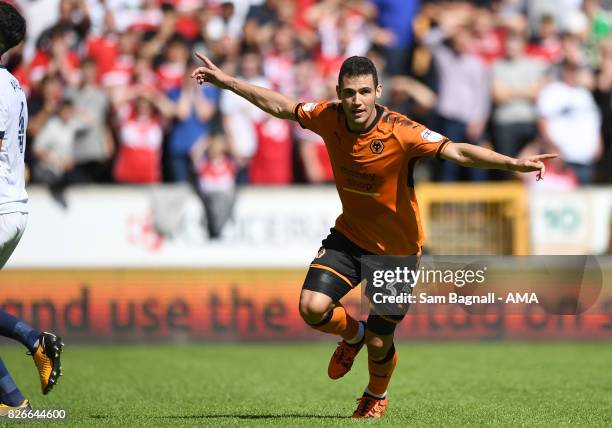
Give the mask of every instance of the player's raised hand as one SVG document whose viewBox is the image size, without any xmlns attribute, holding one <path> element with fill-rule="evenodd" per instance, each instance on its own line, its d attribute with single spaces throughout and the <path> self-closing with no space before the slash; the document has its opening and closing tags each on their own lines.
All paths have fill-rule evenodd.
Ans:
<svg viewBox="0 0 612 428">
<path fill-rule="evenodd" d="M 196 79 L 196 82 L 201 85 L 208 82 L 218 87 L 225 89 L 229 88 L 229 84 L 231 77 L 218 68 L 208 57 L 197 52 L 194 55 L 205 64 L 204 65 L 195 69 L 191 74 L 191 78 Z"/>
<path fill-rule="evenodd" d="M 532 172 L 538 172 L 535 180 L 543 180 L 546 168 L 544 162 L 544 160 L 557 158 L 560 155 L 556 154 L 543 154 L 516 160 L 518 161 L 509 168 L 513 171 L 525 173 Z"/>
</svg>

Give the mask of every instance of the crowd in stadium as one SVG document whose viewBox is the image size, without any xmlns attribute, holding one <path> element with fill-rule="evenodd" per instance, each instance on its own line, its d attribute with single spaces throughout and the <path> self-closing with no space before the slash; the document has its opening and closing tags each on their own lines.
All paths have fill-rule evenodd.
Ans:
<svg viewBox="0 0 612 428">
<path fill-rule="evenodd" d="M 381 103 L 457 141 L 485 145 L 510 156 L 538 152 L 559 152 L 562 156 L 548 165 L 548 185 L 566 189 L 594 182 L 611 182 L 612 148 L 612 14 L 607 0 L 502 0 L 494 1 L 336 0 L 12 0 L 25 14 L 28 25 L 27 42 L 8 58 L 7 68 L 20 80 L 29 98 L 28 161 L 31 180 L 60 190 L 71 183 L 146 183 L 192 181 L 204 192 L 233 191 L 235 184 L 331 183 L 333 176 L 321 138 L 291 122 L 270 117 L 230 92 L 196 84 L 188 75 L 198 65 L 192 53 L 198 51 L 210 56 L 223 70 L 306 102 L 334 98 L 339 66 L 347 56 L 366 55 L 376 63 L 385 92 Z M 506 179 L 483 170 L 459 170 L 455 164 L 445 162 L 428 165 L 420 171 L 421 179 L 444 181 Z"/>
</svg>

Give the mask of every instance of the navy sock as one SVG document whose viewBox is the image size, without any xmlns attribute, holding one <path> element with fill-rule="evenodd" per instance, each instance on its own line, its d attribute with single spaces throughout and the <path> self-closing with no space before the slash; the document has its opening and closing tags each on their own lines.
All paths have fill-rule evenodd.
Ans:
<svg viewBox="0 0 612 428">
<path fill-rule="evenodd" d="M 24 397 L 20 391 L 17 387 L 8 371 L 5 366 L 1 358 L 0 359 L 0 402 L 6 404 L 10 406 L 17 406 L 23 403 Z"/>
<path fill-rule="evenodd" d="M 35 345 L 41 333 L 24 322 L 18 319 L 9 313 L 1 309 L 0 310 L 0 335 L 14 339 L 20 342 L 32 352 L 36 351 Z"/>
</svg>

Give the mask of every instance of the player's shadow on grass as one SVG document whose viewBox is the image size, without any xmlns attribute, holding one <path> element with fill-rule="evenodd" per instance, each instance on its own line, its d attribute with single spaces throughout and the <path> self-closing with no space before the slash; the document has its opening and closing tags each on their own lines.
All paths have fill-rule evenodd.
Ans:
<svg viewBox="0 0 612 428">
<path fill-rule="evenodd" d="M 229 414 L 205 414 L 201 415 L 179 415 L 157 416 L 158 419 L 221 419 L 230 418 L 247 420 L 270 419 L 296 418 L 339 419 L 346 419 L 348 416 L 338 415 L 331 415 L 311 414 L 309 415 L 303 414 Z"/>
<path fill-rule="evenodd" d="M 230 418 L 246 420 L 271 419 L 296 418 L 302 418 L 306 419 L 310 418 L 325 419 L 347 419 L 348 417 L 344 415 L 300 414 L 222 414 L 204 414 L 200 415 L 177 415 L 155 416 L 148 416 L 153 419 L 181 419 L 185 420 L 196 419 L 223 419 Z M 110 415 L 90 415 L 90 418 L 97 419 L 104 419 L 114 417 Z"/>
</svg>

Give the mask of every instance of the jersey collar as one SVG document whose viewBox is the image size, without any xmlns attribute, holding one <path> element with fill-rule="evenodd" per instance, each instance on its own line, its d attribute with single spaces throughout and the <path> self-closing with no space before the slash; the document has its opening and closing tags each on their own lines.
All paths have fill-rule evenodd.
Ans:
<svg viewBox="0 0 612 428">
<path fill-rule="evenodd" d="M 375 119 L 366 129 L 359 131 L 353 131 L 349 128 L 347 120 L 345 114 L 345 126 L 348 132 L 352 134 L 366 134 L 369 132 L 377 125 L 381 118 L 384 112 L 384 108 L 376 103 L 375 107 L 377 112 Z"/>
</svg>

